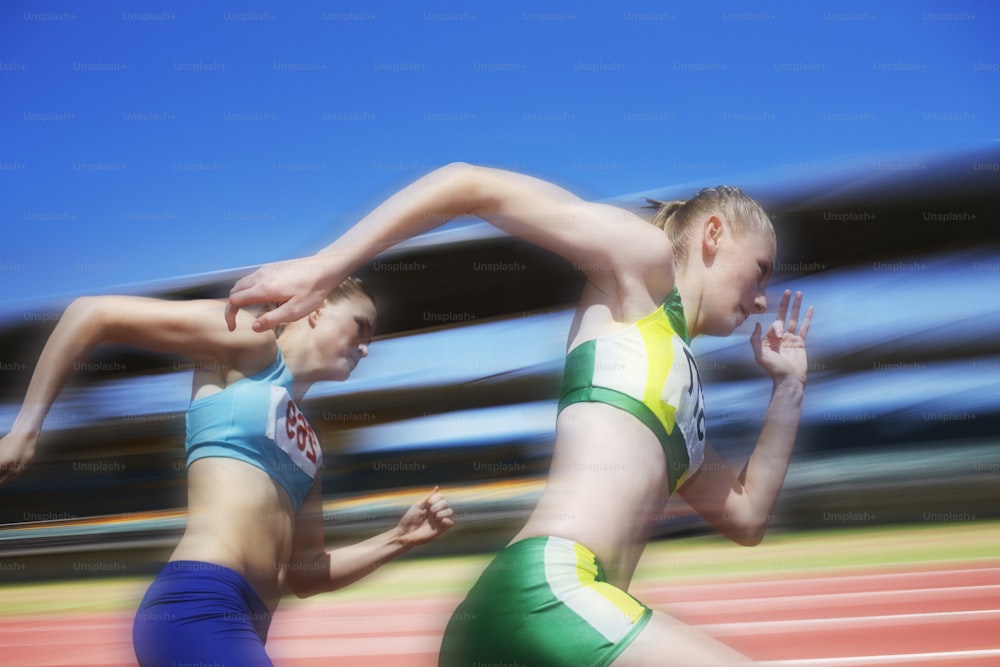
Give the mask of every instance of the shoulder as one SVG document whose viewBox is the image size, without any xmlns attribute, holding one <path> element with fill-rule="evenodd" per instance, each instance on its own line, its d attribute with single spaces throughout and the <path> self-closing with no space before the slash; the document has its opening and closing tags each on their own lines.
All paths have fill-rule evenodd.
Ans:
<svg viewBox="0 0 1000 667">
<path fill-rule="evenodd" d="M 195 361 L 194 394 L 199 396 L 219 391 L 246 378 L 254 376 L 274 364 L 279 350 L 273 332 L 269 331 L 251 336 L 238 333 L 238 332 L 226 332 L 232 337 L 214 349 L 214 353 L 204 359 L 201 363 Z M 249 331 L 249 322 L 253 318 L 248 316 L 248 321 L 239 323 Z"/>
<path fill-rule="evenodd" d="M 214 367 L 225 369 L 224 375 L 250 376 L 262 370 L 273 362 L 277 353 L 276 339 L 272 331 L 254 332 L 251 327 L 255 313 L 242 310 L 237 315 L 238 326 L 235 331 L 229 331 L 225 319 L 226 301 L 222 299 L 194 299 L 190 300 L 163 300 L 151 305 L 150 311 L 159 312 L 158 324 L 163 336 L 176 341 L 177 346 L 186 350 L 185 356 L 198 360 L 210 360 Z"/>
<path fill-rule="evenodd" d="M 674 286 L 674 259 L 671 243 L 665 232 L 634 213 L 617 208 L 619 218 L 618 233 L 613 243 L 609 245 L 608 252 L 610 272 L 614 279 L 618 300 L 627 312 L 626 319 L 633 320 L 649 312 L 651 306 L 655 307 L 668 297 Z"/>
<path fill-rule="evenodd" d="M 251 327 L 257 314 L 252 310 L 240 309 L 236 318 L 237 325 L 235 331 L 229 331 L 224 319 L 226 303 L 223 299 L 206 303 L 206 310 L 211 310 L 213 320 L 221 326 L 224 331 L 220 334 L 226 344 L 221 348 L 225 356 L 224 363 L 238 378 L 252 376 L 274 363 L 279 351 L 274 331 L 254 332 Z"/>
</svg>

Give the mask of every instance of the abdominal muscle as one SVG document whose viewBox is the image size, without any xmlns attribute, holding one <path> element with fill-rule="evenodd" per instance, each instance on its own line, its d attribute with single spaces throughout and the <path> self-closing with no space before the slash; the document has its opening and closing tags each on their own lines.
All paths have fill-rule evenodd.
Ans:
<svg viewBox="0 0 1000 667">
<path fill-rule="evenodd" d="M 654 433 L 630 413 L 606 403 L 571 403 L 557 417 L 555 446 L 545 491 L 527 523 L 513 541 L 535 536 L 558 536 L 578 542 L 592 551 L 600 560 L 608 581 L 619 588 L 626 589 L 651 532 L 669 496 L 669 485 L 664 451 Z M 630 321 L 617 319 L 616 314 L 623 308 L 610 302 L 606 293 L 589 283 L 583 293 L 569 335 L 569 350 L 587 340 L 610 335 L 630 325 Z M 632 308 L 645 314 L 657 307 L 648 295 Z"/>
<path fill-rule="evenodd" d="M 284 581 L 283 564 L 287 562 L 291 553 L 295 516 L 292 504 L 286 493 L 263 471 L 241 461 L 223 458 L 204 458 L 193 462 L 188 469 L 188 516 L 186 529 L 169 561 L 192 560 L 222 565 L 240 573 L 254 589 L 272 613 L 278 604 Z"/>
<path fill-rule="evenodd" d="M 627 412 L 603 403 L 575 403 L 563 409 L 557 420 L 556 441 L 549 475 L 543 495 L 524 528 L 514 537 L 514 542 L 533 536 L 558 536 L 578 542 L 592 551 L 599 559 L 609 582 L 623 589 L 627 588 L 651 532 L 669 495 L 664 452 L 654 434 L 637 419 Z"/>
</svg>

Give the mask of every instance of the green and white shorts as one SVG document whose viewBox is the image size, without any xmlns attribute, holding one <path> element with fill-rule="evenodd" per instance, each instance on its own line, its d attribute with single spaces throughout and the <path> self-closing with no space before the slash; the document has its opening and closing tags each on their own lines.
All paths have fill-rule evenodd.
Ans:
<svg viewBox="0 0 1000 667">
<path fill-rule="evenodd" d="M 600 563 L 594 554 L 581 544 L 559 537 L 534 537 L 510 545 L 495 558 L 451 618 L 444 636 L 439 662 L 440 667 L 469 667 L 493 665 L 516 665 L 520 667 L 575 667 L 608 665 L 628 646 L 650 619 L 652 611 L 626 592 L 607 583 Z"/>
</svg>

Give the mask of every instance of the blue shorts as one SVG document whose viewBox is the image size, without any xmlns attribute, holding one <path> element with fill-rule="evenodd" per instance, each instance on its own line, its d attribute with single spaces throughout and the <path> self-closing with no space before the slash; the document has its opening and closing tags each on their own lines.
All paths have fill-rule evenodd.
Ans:
<svg viewBox="0 0 1000 667">
<path fill-rule="evenodd" d="M 174 561 L 168 563 L 148 589 L 135 616 L 133 628 L 133 645 L 139 664 L 143 667 L 176 667 L 180 665 L 213 665 L 217 667 L 252 667 L 273 665 L 263 649 L 271 618 L 266 606 L 242 575 L 224 566 L 196 561 Z"/>
<path fill-rule="evenodd" d="M 469 667 L 499 665 L 530 667 L 605 666 L 610 664 L 646 626 L 652 614 L 651 610 L 626 592 L 606 582 L 602 567 L 596 556 L 581 544 L 558 537 L 533 537 L 511 544 L 492 561 L 450 620 L 444 634 L 438 667 Z"/>
</svg>

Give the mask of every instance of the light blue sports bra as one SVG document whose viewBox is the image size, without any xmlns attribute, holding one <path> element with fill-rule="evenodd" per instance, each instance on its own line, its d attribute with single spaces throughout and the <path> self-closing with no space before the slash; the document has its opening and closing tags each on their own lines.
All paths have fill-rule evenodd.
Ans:
<svg viewBox="0 0 1000 667">
<path fill-rule="evenodd" d="M 240 460 L 263 470 L 287 492 L 297 513 L 300 509 L 322 464 L 322 453 L 317 436 L 291 397 L 293 375 L 286 366 L 279 348 L 275 361 L 261 372 L 238 381 L 219 392 L 192 401 L 186 416 L 186 434 L 185 447 L 188 466 L 202 458 L 219 457 Z"/>
</svg>

